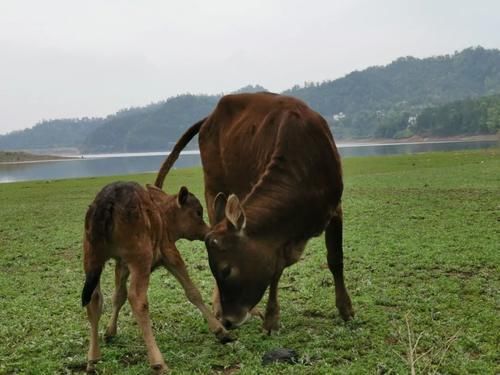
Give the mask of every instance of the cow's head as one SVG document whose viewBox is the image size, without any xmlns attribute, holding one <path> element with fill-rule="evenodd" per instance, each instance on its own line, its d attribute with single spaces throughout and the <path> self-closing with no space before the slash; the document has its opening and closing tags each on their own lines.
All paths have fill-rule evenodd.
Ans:
<svg viewBox="0 0 500 375">
<path fill-rule="evenodd" d="M 250 316 L 249 312 L 261 299 L 265 291 L 269 285 L 275 272 L 275 259 L 272 255 L 273 245 L 268 241 L 247 235 L 245 230 L 246 220 L 245 213 L 237 196 L 232 194 L 227 200 L 225 194 L 219 193 L 215 199 L 213 208 L 216 225 L 212 227 L 205 240 L 210 267 L 218 286 L 222 311 L 221 321 L 228 328 L 233 328 L 239 326 Z"/>
</svg>

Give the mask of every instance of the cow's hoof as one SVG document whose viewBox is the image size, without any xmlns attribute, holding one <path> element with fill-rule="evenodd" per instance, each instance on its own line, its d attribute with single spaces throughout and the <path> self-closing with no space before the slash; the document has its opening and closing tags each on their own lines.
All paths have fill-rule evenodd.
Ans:
<svg viewBox="0 0 500 375">
<path fill-rule="evenodd" d="M 153 374 L 157 375 L 164 374 L 168 373 L 168 369 L 169 370 L 165 363 L 161 363 L 157 364 L 151 365 L 151 369 L 153 373 Z"/>
<path fill-rule="evenodd" d="M 225 344 L 235 341 L 237 339 L 226 330 L 224 329 L 222 329 L 220 330 L 215 333 L 216 337 L 220 343 Z"/>
<path fill-rule="evenodd" d="M 339 313 L 341 317 L 344 321 L 348 321 L 353 319 L 355 315 L 354 309 L 352 308 L 351 304 L 347 304 L 349 305 L 337 306 Z"/>
<path fill-rule="evenodd" d="M 262 328 L 263 333 L 269 336 L 270 336 L 274 333 L 279 333 L 280 326 L 279 319 L 269 319 L 264 321 Z"/>
</svg>

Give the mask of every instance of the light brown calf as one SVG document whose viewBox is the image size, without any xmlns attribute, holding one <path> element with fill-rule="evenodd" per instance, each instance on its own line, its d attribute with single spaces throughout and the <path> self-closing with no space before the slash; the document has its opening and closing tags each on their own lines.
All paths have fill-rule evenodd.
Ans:
<svg viewBox="0 0 500 375">
<path fill-rule="evenodd" d="M 203 219 L 203 209 L 197 198 L 183 186 L 177 195 L 168 195 L 156 187 L 148 186 L 144 188 L 134 182 L 117 182 L 108 185 L 99 192 L 87 212 L 85 220 L 84 249 L 84 267 L 86 278 L 82 294 L 82 306 L 87 306 L 88 318 L 91 326 L 88 356 L 87 371 L 91 372 L 95 370 L 95 364 L 101 357 L 98 341 L 98 324 L 102 309 L 103 298 L 100 290 L 99 281 L 105 262 L 111 258 L 116 260 L 112 318 L 106 331 L 106 337 L 116 336 L 118 314 L 127 297 L 144 338 L 151 367 L 160 373 L 168 369 L 156 343 L 149 318 L 147 292 L 151 270 L 163 264 L 181 284 L 190 302 L 198 308 L 208 322 L 209 328 L 222 343 L 232 340 L 226 330 L 205 305 L 199 292 L 190 279 L 183 261 L 174 243 L 181 238 L 192 240 L 203 240 L 209 229 Z M 127 293 L 127 278 L 132 279 Z"/>
</svg>

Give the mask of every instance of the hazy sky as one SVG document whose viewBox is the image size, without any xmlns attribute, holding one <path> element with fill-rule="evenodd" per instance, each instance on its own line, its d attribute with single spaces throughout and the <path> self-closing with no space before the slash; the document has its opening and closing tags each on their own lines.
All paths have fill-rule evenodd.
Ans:
<svg viewBox="0 0 500 375">
<path fill-rule="evenodd" d="M 160 1 L 90 0 L 81 1 L 61 0 L 0 0 L 0 134 L 31 126 L 43 119 L 107 115 L 125 107 L 145 105 L 181 93 L 211 93 L 229 92 L 248 84 L 260 84 L 272 91 L 279 91 L 304 82 L 338 78 L 356 69 L 362 69 L 372 65 L 385 65 L 397 57 L 410 55 L 421 57 L 450 53 L 471 46 L 481 45 L 488 48 L 500 48 L 500 0 L 420 0 L 280 1 L 276 0 L 228 1 L 164 0 Z"/>
</svg>

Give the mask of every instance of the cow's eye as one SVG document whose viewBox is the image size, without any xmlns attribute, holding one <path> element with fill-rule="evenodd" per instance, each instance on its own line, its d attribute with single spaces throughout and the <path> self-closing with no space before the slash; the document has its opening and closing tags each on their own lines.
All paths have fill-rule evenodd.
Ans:
<svg viewBox="0 0 500 375">
<path fill-rule="evenodd" d="M 225 266 L 221 271 L 221 277 L 222 279 L 226 279 L 230 276 L 231 272 L 231 267 L 229 266 Z"/>
<path fill-rule="evenodd" d="M 203 216 L 203 214 L 201 210 L 198 210 L 196 213 L 199 218 L 202 218 Z"/>
</svg>

